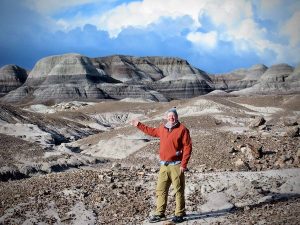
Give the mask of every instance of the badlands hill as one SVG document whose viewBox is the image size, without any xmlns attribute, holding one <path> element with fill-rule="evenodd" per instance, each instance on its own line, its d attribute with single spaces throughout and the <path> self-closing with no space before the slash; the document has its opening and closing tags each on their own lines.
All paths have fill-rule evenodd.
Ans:
<svg viewBox="0 0 300 225">
<path fill-rule="evenodd" d="M 265 73 L 268 68 L 265 65 L 261 64 L 257 64 L 259 65 L 255 65 L 248 69 L 241 69 L 235 70 L 229 73 L 211 76 L 211 80 L 212 79 L 215 86 L 215 89 L 220 90 L 225 90 L 228 92 L 235 91 L 250 87 L 257 83 L 261 76 Z"/>
<path fill-rule="evenodd" d="M 126 98 L 139 98 L 148 99 L 152 101 L 168 101 L 174 99 L 184 99 L 206 94 L 216 90 L 221 90 L 228 93 L 233 92 L 236 94 L 265 94 L 271 92 L 277 94 L 296 93 L 300 93 L 299 78 L 299 68 L 294 68 L 286 64 L 280 64 L 274 65 L 268 68 L 264 65 L 255 65 L 248 69 L 239 69 L 226 74 L 219 74 L 213 75 L 192 66 L 185 60 L 179 58 L 169 57 L 138 57 L 117 55 L 104 57 L 90 58 L 77 54 L 66 54 L 64 55 L 52 56 L 44 58 L 38 61 L 28 76 L 28 78 L 25 70 L 16 66 L 6 66 L 1 69 L 0 76 L 2 95 L 7 94 L 0 100 L 7 103 L 19 102 L 24 103 L 32 103 L 59 102 L 77 99 L 78 100 L 90 100 L 97 101 L 103 99 L 114 99 L 118 100 Z"/>
<path fill-rule="evenodd" d="M 257 83 L 250 88 L 247 88 L 233 93 L 236 94 L 249 94 L 253 93 L 260 94 L 269 94 L 274 93 L 272 94 L 293 93 L 299 93 L 300 72 L 300 64 L 295 69 L 287 64 L 278 64 L 272 66 L 265 71 L 259 79 Z"/>
<path fill-rule="evenodd" d="M 21 86 L 26 80 L 28 75 L 26 70 L 16 65 L 7 65 L 0 68 L 0 97 L 1 97 L 13 90 L 14 90 Z"/>
<path fill-rule="evenodd" d="M 190 97 L 200 93 L 204 94 L 212 90 L 210 79 L 207 74 L 191 66 L 184 60 L 173 58 L 154 58 L 148 57 L 142 58 L 138 58 L 126 56 L 116 56 L 91 59 L 87 57 L 76 54 L 69 54 L 60 56 L 53 56 L 42 59 L 38 62 L 30 73 L 25 83 L 19 88 L 11 92 L 3 98 L 3 102 L 18 102 L 22 101 L 45 102 L 51 100 L 58 101 L 74 99 L 88 100 L 106 99 L 141 98 L 149 99 L 155 101 L 168 101 L 170 96 L 175 94 Z M 155 81 L 160 81 L 160 84 L 151 85 Z M 163 79 L 169 77 L 167 81 Z M 179 83 L 177 79 L 182 79 Z M 183 75 L 187 76 L 184 79 Z"/>
</svg>

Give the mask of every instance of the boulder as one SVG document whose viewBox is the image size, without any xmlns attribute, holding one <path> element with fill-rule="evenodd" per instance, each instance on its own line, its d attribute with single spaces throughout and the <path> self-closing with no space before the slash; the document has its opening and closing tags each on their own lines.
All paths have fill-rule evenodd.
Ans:
<svg viewBox="0 0 300 225">
<path fill-rule="evenodd" d="M 249 164 L 241 159 L 237 159 L 234 163 L 235 167 L 239 170 L 243 171 L 247 171 L 250 170 Z"/>
<path fill-rule="evenodd" d="M 262 148 L 257 148 L 250 144 L 245 144 L 240 147 L 240 151 L 244 154 L 245 158 L 249 161 L 254 161 L 252 160 L 258 159 L 262 157 Z"/>
<path fill-rule="evenodd" d="M 263 116 L 256 116 L 252 122 L 251 120 L 251 124 L 250 122 L 249 127 L 254 128 L 258 127 L 264 124 L 266 121 Z"/>
<path fill-rule="evenodd" d="M 299 127 L 295 126 L 291 127 L 289 127 L 286 129 L 285 136 L 290 137 L 295 137 L 299 136 Z"/>
<path fill-rule="evenodd" d="M 294 118 L 285 118 L 281 121 L 283 121 L 283 125 L 286 126 L 293 126 L 298 125 L 298 123 L 296 119 Z"/>
</svg>

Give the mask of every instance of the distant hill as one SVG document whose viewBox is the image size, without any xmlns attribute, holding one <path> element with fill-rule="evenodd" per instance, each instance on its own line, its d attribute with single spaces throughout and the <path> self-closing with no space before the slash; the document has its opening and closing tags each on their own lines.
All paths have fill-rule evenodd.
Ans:
<svg viewBox="0 0 300 225">
<path fill-rule="evenodd" d="M 215 90 L 221 90 L 228 93 L 243 94 L 261 94 L 269 92 L 280 93 L 289 93 L 300 92 L 299 76 L 299 66 L 295 71 L 292 66 L 285 64 L 274 65 L 269 68 L 261 64 L 255 65 L 248 69 L 240 69 L 224 74 L 210 74 L 189 64 L 186 60 L 174 57 L 139 57 L 120 55 L 116 55 L 104 57 L 91 58 L 78 54 L 73 53 L 48 57 L 40 59 L 29 74 L 23 69 L 15 65 L 8 65 L 0 68 L 0 94 L 5 95 L 0 101 L 7 102 L 44 102 L 51 101 L 58 102 L 76 99 L 94 101 L 101 99 L 110 99 L 139 98 L 148 99 L 154 101 L 168 101 L 172 99 L 182 99 L 207 94 Z"/>
<path fill-rule="evenodd" d="M 26 70 L 16 65 L 6 65 L 1 68 L 0 69 L 0 97 L 3 96 L 13 90 L 14 90 L 22 85 L 26 80 L 28 75 Z"/>
</svg>

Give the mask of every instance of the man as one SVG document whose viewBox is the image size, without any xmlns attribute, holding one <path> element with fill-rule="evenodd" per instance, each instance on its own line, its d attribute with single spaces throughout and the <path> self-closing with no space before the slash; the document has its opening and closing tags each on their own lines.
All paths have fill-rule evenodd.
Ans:
<svg viewBox="0 0 300 225">
<path fill-rule="evenodd" d="M 175 215 L 172 220 L 175 223 L 179 223 L 184 221 L 185 209 L 185 196 L 184 198 L 185 180 L 184 173 L 187 169 L 187 165 L 191 155 L 192 147 L 192 143 L 188 129 L 178 121 L 178 115 L 175 108 L 172 108 L 167 111 L 167 123 L 163 124 L 156 128 L 149 127 L 137 120 L 133 120 L 132 124 L 145 133 L 151 136 L 158 137 L 160 138 L 159 156 L 160 156 L 160 169 L 157 183 L 156 192 L 157 198 L 155 214 L 148 220 L 151 224 L 165 219 L 165 209 L 166 211 L 168 193 L 171 183 L 175 192 L 176 204 Z"/>
</svg>

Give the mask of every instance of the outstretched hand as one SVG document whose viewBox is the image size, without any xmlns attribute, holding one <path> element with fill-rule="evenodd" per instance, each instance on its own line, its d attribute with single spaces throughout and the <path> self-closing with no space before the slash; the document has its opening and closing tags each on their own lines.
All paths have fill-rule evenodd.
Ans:
<svg viewBox="0 0 300 225">
<path fill-rule="evenodd" d="M 130 125 L 137 126 L 139 122 L 139 120 L 137 119 L 133 119 L 130 123 L 132 124 Z"/>
</svg>

